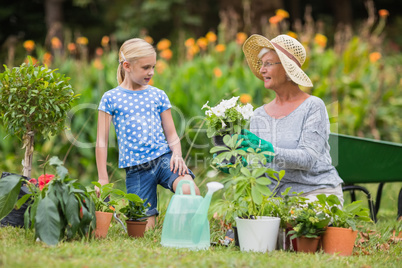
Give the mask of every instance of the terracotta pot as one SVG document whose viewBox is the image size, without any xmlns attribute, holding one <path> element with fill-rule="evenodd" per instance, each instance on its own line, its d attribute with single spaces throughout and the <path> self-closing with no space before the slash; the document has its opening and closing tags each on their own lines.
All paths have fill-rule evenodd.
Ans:
<svg viewBox="0 0 402 268">
<path fill-rule="evenodd" d="M 348 256 L 352 255 L 353 250 L 355 241 L 357 236 L 357 229 L 355 232 L 351 229 L 335 227 L 327 227 L 327 228 L 323 236 L 322 243 L 322 247 L 324 252 L 332 254 L 336 253 L 342 256 Z"/>
<path fill-rule="evenodd" d="M 96 218 L 96 222 L 95 237 L 100 238 L 104 238 L 107 236 L 109 225 L 110 227 L 111 220 L 113 216 L 113 213 L 107 212 L 105 212 L 95 211 Z"/>
<path fill-rule="evenodd" d="M 127 228 L 127 232 L 129 236 L 134 237 L 144 237 L 145 229 L 146 231 L 146 226 L 148 221 L 132 221 L 126 220 Z"/>
<path fill-rule="evenodd" d="M 302 236 L 304 237 L 299 237 L 296 239 L 297 243 L 297 252 L 314 253 L 317 251 L 318 246 L 320 239 L 320 237 L 313 238 L 309 238 Z"/>
<path fill-rule="evenodd" d="M 297 240 L 296 238 L 292 239 L 290 239 L 290 235 L 288 235 L 289 232 L 293 230 L 293 226 L 288 223 L 286 223 L 286 227 L 285 232 L 286 237 L 285 246 L 286 244 L 285 250 L 289 250 L 291 249 L 290 244 L 291 244 L 294 251 L 297 251 Z"/>
</svg>

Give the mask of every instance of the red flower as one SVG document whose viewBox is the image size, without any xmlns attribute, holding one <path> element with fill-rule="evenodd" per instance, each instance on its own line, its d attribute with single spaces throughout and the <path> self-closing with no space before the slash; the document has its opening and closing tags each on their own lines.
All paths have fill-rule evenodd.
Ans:
<svg viewBox="0 0 402 268">
<path fill-rule="evenodd" d="M 48 184 L 52 179 L 53 181 L 54 175 L 50 174 L 45 174 L 38 177 L 40 191 L 41 190 L 46 186 L 44 185 Z"/>
<path fill-rule="evenodd" d="M 35 185 L 37 184 L 37 180 L 34 178 L 32 178 L 28 181 L 31 183 Z"/>
</svg>

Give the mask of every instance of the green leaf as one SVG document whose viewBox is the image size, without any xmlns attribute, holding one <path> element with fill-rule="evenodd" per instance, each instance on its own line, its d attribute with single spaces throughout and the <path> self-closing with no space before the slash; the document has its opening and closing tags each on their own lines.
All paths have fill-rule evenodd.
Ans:
<svg viewBox="0 0 402 268">
<path fill-rule="evenodd" d="M 216 146 L 212 148 L 211 147 L 210 153 L 215 153 L 221 151 L 229 151 L 229 148 L 222 146 Z"/>
<path fill-rule="evenodd" d="M 257 179 L 256 182 L 261 185 L 270 185 L 272 182 L 269 178 L 265 177 L 261 177 Z"/>
<path fill-rule="evenodd" d="M 255 187 L 260 193 L 266 196 L 270 196 L 272 193 L 270 189 L 266 186 L 264 185 L 256 184 Z"/>
<path fill-rule="evenodd" d="M 67 197 L 65 209 L 65 214 L 68 224 L 71 229 L 71 236 L 74 236 L 79 227 L 80 222 L 79 215 L 80 208 L 79 207 L 79 203 L 75 195 L 76 194 L 69 194 Z"/>
<path fill-rule="evenodd" d="M 250 171 L 246 167 L 242 167 L 241 169 L 241 173 L 248 177 L 252 176 L 251 175 Z"/>
<path fill-rule="evenodd" d="M 259 205 L 261 204 L 263 199 L 262 195 L 256 186 L 252 186 L 251 188 L 251 192 L 252 198 L 254 202 L 255 203 Z"/>
<path fill-rule="evenodd" d="M 45 197 L 39 202 L 37 211 L 35 219 L 35 227 L 36 235 L 44 242 L 49 245 L 56 245 L 59 241 L 61 229 L 61 225 L 60 216 L 57 208 L 54 202 L 49 197 Z"/>
<path fill-rule="evenodd" d="M 20 198 L 15 205 L 16 209 L 20 209 L 22 205 L 26 203 L 27 201 L 33 194 L 26 194 Z"/>
<path fill-rule="evenodd" d="M 252 176 L 256 178 L 260 177 L 261 176 L 266 172 L 267 168 L 263 167 L 255 169 L 252 172 Z"/>
<path fill-rule="evenodd" d="M 12 210 L 18 199 L 18 197 L 21 187 L 22 181 L 22 177 L 17 175 L 11 175 L 0 179 L 0 220 L 7 216 Z"/>
</svg>

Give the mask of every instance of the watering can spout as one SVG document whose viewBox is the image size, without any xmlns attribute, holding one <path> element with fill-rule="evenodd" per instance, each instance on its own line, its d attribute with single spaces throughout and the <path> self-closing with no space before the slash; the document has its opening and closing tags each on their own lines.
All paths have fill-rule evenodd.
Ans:
<svg viewBox="0 0 402 268">
<path fill-rule="evenodd" d="M 208 182 L 207 185 L 208 190 L 203 200 L 192 219 L 192 239 L 194 243 L 198 243 L 199 242 L 201 237 L 202 231 L 204 225 L 207 220 L 208 211 L 213 193 L 223 188 L 224 187 L 222 183 L 216 182 Z"/>
</svg>

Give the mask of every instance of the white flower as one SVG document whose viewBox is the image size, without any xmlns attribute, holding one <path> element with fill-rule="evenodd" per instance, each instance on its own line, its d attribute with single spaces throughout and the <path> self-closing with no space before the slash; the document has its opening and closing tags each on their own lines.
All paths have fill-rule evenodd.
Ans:
<svg viewBox="0 0 402 268">
<path fill-rule="evenodd" d="M 253 110 L 253 106 L 251 104 L 247 104 L 247 105 L 242 107 L 241 110 L 241 112 L 245 120 L 246 120 L 250 119 L 253 115 L 254 114 Z"/>
<path fill-rule="evenodd" d="M 236 106 L 234 105 L 236 105 L 239 98 L 239 96 L 237 97 L 233 97 L 229 100 L 226 100 L 225 103 L 225 107 L 226 109 L 230 109 L 231 108 Z"/>
<path fill-rule="evenodd" d="M 225 115 L 225 113 L 226 109 L 221 105 L 218 105 L 212 108 L 211 109 L 214 114 L 219 117 L 221 117 Z"/>
<path fill-rule="evenodd" d="M 209 102 L 208 100 L 203 106 L 201 109 L 201 110 L 205 108 L 209 108 L 208 104 Z"/>
<path fill-rule="evenodd" d="M 205 110 L 205 115 L 209 117 L 212 115 L 212 111 L 208 110 L 206 112 Z"/>
</svg>

